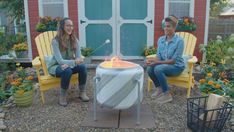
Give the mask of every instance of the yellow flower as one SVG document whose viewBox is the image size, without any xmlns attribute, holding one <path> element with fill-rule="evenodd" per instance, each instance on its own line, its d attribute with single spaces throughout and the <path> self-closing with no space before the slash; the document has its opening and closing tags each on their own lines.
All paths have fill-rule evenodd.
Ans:
<svg viewBox="0 0 234 132">
<path fill-rule="evenodd" d="M 20 63 L 16 63 L 16 66 L 20 66 Z"/>
<path fill-rule="evenodd" d="M 212 85 L 213 83 L 213 81 L 208 81 L 208 85 Z"/>
<path fill-rule="evenodd" d="M 221 62 L 219 63 L 224 64 L 226 63 L 226 60 L 225 59 L 221 59 Z"/>
<path fill-rule="evenodd" d="M 25 91 L 22 89 L 15 91 L 18 93 L 16 94 L 23 95 Z"/>
<path fill-rule="evenodd" d="M 209 77 L 212 77 L 212 73 L 207 73 L 208 78 Z"/>
<path fill-rule="evenodd" d="M 23 43 L 14 44 L 13 48 L 12 49 L 16 51 L 24 51 L 28 50 L 28 46 L 27 43 L 23 42 Z"/>
<path fill-rule="evenodd" d="M 210 66 L 215 66 L 217 64 L 212 62 L 211 61 Z"/>
</svg>

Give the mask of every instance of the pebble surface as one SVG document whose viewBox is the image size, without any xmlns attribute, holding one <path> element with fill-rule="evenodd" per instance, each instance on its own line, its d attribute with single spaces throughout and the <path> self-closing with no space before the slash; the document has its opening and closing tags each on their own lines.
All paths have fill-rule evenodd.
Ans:
<svg viewBox="0 0 234 132">
<path fill-rule="evenodd" d="M 7 110 L 0 109 L 0 130 L 9 131 L 68 131 L 101 132 L 107 132 L 111 131 L 120 132 L 185 132 L 190 132 L 191 130 L 187 128 L 187 120 L 186 114 L 187 110 L 186 103 L 186 89 L 174 87 L 170 87 L 171 91 L 173 95 L 173 101 L 170 103 L 160 104 L 150 97 L 153 92 L 147 92 L 147 75 L 145 72 L 144 96 L 143 103 L 149 105 L 154 115 L 155 128 L 145 129 L 107 129 L 88 127 L 82 127 L 80 126 L 87 113 L 88 108 L 93 98 L 93 94 L 92 77 L 95 76 L 95 70 L 92 69 L 88 71 L 87 93 L 91 100 L 90 102 L 86 103 L 82 102 L 77 98 L 75 96 L 74 90 L 70 89 L 68 98 L 69 104 L 67 107 L 62 107 L 58 105 L 58 89 L 48 90 L 50 91 L 45 92 L 45 99 L 46 101 L 44 105 L 41 104 L 39 96 L 38 89 L 34 90 L 36 92 L 32 106 L 28 107 L 18 107 L 13 104 Z M 224 132 L 228 132 L 234 130 L 234 113 L 231 119 L 225 124 L 229 124 L 224 127 Z M 197 96 L 198 92 L 197 87 L 191 91 L 191 96 Z"/>
</svg>

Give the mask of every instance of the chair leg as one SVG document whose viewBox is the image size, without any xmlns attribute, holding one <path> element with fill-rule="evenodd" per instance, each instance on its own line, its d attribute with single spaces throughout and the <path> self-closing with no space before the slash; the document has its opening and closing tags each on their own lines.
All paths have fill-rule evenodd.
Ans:
<svg viewBox="0 0 234 132">
<path fill-rule="evenodd" d="M 41 99 L 43 105 L 45 101 L 44 97 L 44 94 L 41 90 L 40 92 L 41 94 Z"/>
<path fill-rule="evenodd" d="M 149 77 L 148 80 L 148 85 L 147 90 L 149 93 L 152 89 L 152 85 L 153 83 L 151 79 Z"/>
<path fill-rule="evenodd" d="M 187 98 L 191 97 L 190 96 L 190 94 L 192 85 L 191 82 L 192 84 L 191 80 L 190 82 L 187 89 Z"/>
</svg>

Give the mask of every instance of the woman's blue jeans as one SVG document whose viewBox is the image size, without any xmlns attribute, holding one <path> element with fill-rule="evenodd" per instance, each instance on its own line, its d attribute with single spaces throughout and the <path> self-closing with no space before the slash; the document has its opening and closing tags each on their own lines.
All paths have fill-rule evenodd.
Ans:
<svg viewBox="0 0 234 132">
<path fill-rule="evenodd" d="M 185 68 L 181 68 L 173 65 L 167 64 L 160 64 L 158 65 L 148 66 L 147 69 L 148 74 L 151 79 L 153 82 L 156 88 L 157 87 L 161 86 L 161 87 L 164 93 L 168 91 L 169 90 L 168 85 L 166 78 L 168 76 L 176 76 L 182 73 L 184 69 Z"/>
<path fill-rule="evenodd" d="M 66 89 L 70 88 L 69 87 L 69 85 L 72 74 L 78 73 L 79 75 L 78 82 L 79 80 L 79 86 L 84 86 L 86 84 L 87 76 L 87 69 L 85 65 L 83 64 L 79 65 L 78 65 L 72 68 L 69 67 L 63 70 L 62 70 L 61 66 L 58 66 L 56 69 L 56 77 L 61 77 L 61 88 Z"/>
</svg>

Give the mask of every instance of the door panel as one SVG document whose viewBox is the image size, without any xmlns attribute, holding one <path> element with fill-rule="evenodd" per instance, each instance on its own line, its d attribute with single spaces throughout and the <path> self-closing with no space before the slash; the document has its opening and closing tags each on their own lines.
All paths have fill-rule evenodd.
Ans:
<svg viewBox="0 0 234 132">
<path fill-rule="evenodd" d="M 120 38 L 120 53 L 124 56 L 138 56 L 142 53 L 142 49 L 144 49 L 144 47 L 147 42 L 147 27 L 143 24 L 123 24 L 120 28 L 121 35 Z"/>
<path fill-rule="evenodd" d="M 87 19 L 92 20 L 107 20 L 111 18 L 112 16 L 112 0 L 85 0 L 85 17 L 86 15 Z"/>
<path fill-rule="evenodd" d="M 93 55 L 96 56 L 109 56 L 113 52 L 112 47 L 113 49 L 112 44 L 104 44 L 105 40 L 110 39 L 111 43 L 112 41 L 112 27 L 110 25 L 106 24 L 89 24 L 86 28 L 86 45 L 87 47 L 91 47 L 96 50 Z M 97 48 L 100 47 L 102 48 Z"/>
<path fill-rule="evenodd" d="M 124 19 L 145 19 L 147 16 L 147 0 L 120 0 L 120 16 Z"/>
</svg>

